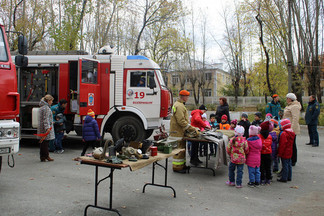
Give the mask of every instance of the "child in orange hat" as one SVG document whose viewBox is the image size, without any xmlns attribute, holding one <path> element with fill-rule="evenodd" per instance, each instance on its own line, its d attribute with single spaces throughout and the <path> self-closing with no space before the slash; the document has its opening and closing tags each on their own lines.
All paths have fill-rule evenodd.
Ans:
<svg viewBox="0 0 324 216">
<path fill-rule="evenodd" d="M 86 151 L 90 145 L 91 147 L 94 148 L 97 141 L 98 140 L 101 138 L 98 125 L 96 120 L 95 119 L 95 114 L 93 110 L 89 109 L 86 117 L 85 118 L 82 130 L 83 141 L 85 142 L 81 156 L 84 156 Z"/>
</svg>

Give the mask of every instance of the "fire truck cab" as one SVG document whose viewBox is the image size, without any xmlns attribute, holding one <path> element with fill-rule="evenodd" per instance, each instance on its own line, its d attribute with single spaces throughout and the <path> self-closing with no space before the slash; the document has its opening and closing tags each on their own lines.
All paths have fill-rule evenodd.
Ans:
<svg viewBox="0 0 324 216">
<path fill-rule="evenodd" d="M 17 90 L 17 83 L 16 68 L 14 63 L 11 58 L 8 42 L 5 31 L 4 26 L 0 24 L 0 99 L 1 103 L 0 108 L 0 172 L 1 170 L 2 160 L 2 156 L 9 155 L 13 155 L 19 151 L 19 141 L 20 139 L 19 134 L 20 126 L 16 119 L 19 113 L 20 103 L 20 96 Z M 27 41 L 24 36 L 20 35 L 18 41 L 19 53 L 23 55 L 27 53 Z M 20 55 L 16 57 L 17 65 L 20 66 L 27 65 L 27 58 Z"/>
<path fill-rule="evenodd" d="M 61 99 L 65 99 L 69 102 L 64 114 L 70 123 L 67 127 L 67 132 L 74 129 L 80 136 L 82 132 L 82 123 L 90 108 L 94 111 L 102 136 L 106 132 L 110 133 L 115 141 L 123 137 L 130 140 L 142 140 L 151 136 L 153 130 L 160 126 L 164 117 L 169 115 L 171 104 L 171 93 L 166 87 L 161 74 L 159 67 L 155 62 L 144 56 L 124 56 L 114 55 L 111 47 L 104 47 L 95 55 L 82 55 L 80 53 L 76 55 L 28 55 L 28 67 L 18 69 L 19 89 L 21 96 L 21 109 L 20 118 L 23 131 L 34 130 L 37 126 L 37 106 L 41 98 L 46 94 L 52 94 L 57 102 Z"/>
</svg>

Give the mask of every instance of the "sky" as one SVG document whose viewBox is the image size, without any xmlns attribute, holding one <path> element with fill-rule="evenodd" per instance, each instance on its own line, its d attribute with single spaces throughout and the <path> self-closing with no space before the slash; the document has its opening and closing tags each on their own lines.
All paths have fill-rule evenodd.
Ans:
<svg viewBox="0 0 324 216">
<path fill-rule="evenodd" d="M 216 39 L 221 45 L 223 37 L 225 31 L 225 27 L 224 20 L 222 15 L 224 10 L 229 11 L 233 11 L 234 5 L 234 0 L 185 0 L 184 3 L 188 8 L 193 8 L 194 14 L 198 15 L 201 11 L 206 14 L 207 22 L 207 31 L 208 41 L 207 48 L 208 46 L 207 53 L 207 61 L 211 63 L 224 63 L 223 55 L 219 46 L 215 41 Z M 196 30 L 198 36 L 200 30 L 199 27 L 199 23 L 197 23 Z M 198 48 L 197 51 L 198 56 L 202 54 L 201 48 Z"/>
</svg>

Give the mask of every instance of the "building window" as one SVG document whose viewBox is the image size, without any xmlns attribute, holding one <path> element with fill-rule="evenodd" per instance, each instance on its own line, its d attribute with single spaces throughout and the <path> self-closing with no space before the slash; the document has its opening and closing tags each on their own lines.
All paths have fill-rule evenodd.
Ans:
<svg viewBox="0 0 324 216">
<path fill-rule="evenodd" d="M 212 73 L 205 73 L 205 79 L 206 81 L 210 81 L 212 78 Z"/>
<path fill-rule="evenodd" d="M 172 84 L 177 84 L 179 81 L 179 76 L 177 75 L 172 75 Z"/>
<path fill-rule="evenodd" d="M 212 90 L 210 89 L 205 89 L 204 94 L 205 97 L 211 97 L 212 95 Z"/>
</svg>

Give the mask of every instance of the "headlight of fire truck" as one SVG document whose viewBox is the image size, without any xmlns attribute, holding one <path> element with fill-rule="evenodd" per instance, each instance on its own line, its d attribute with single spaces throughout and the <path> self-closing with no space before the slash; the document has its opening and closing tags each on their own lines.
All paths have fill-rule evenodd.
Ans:
<svg viewBox="0 0 324 216">
<path fill-rule="evenodd" d="M 9 139 L 18 138 L 19 136 L 19 129 L 17 128 L 0 128 L 0 139 Z"/>
</svg>

